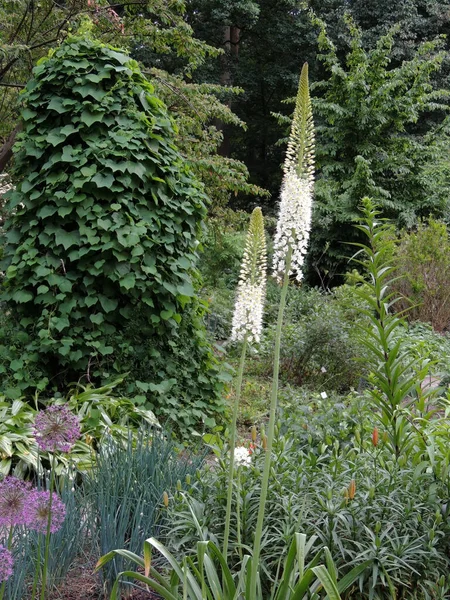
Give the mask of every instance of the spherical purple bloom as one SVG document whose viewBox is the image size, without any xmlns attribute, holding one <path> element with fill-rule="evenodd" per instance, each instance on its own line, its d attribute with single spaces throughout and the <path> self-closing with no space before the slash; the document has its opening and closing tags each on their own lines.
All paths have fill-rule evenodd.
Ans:
<svg viewBox="0 0 450 600">
<path fill-rule="evenodd" d="M 79 437 L 81 433 L 79 420 L 68 408 L 66 405 L 54 405 L 38 413 L 35 419 L 34 432 L 38 446 L 42 450 L 53 451 L 69 452 L 72 446 Z"/>
<path fill-rule="evenodd" d="M 13 573 L 13 557 L 11 553 L 8 549 L 3 546 L 0 546 L 0 582 L 6 581 Z"/>
<path fill-rule="evenodd" d="M 50 491 L 42 490 L 33 490 L 30 494 L 29 501 L 26 513 L 27 520 L 26 521 L 27 526 L 41 533 L 45 534 L 47 530 L 50 508 Z M 61 527 L 65 518 L 66 512 L 66 507 L 57 494 L 53 492 L 52 497 L 50 530 L 51 534 L 57 532 Z"/>
<path fill-rule="evenodd" d="M 0 526 L 4 526 L 9 527 L 24 524 L 26 520 L 25 511 L 30 493 L 31 484 L 23 481 L 14 477 L 5 477 L 0 483 Z"/>
</svg>

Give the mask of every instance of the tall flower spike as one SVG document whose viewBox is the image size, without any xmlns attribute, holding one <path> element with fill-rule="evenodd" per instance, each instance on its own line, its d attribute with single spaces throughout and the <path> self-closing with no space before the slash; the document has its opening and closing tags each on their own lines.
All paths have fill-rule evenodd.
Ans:
<svg viewBox="0 0 450 600">
<path fill-rule="evenodd" d="M 249 226 L 237 289 L 237 294 L 232 326 L 231 341 L 243 341 L 246 336 L 249 343 L 254 342 L 258 343 L 261 337 L 266 279 L 266 246 L 262 210 L 257 206 L 251 214 Z"/>
<path fill-rule="evenodd" d="M 305 62 L 301 72 L 298 91 L 289 141 L 285 161 L 283 168 L 284 173 L 281 189 L 279 215 L 274 243 L 273 271 L 276 278 L 281 282 L 286 266 L 286 259 L 289 248 L 293 249 L 289 274 L 294 274 L 299 282 L 303 278 L 302 269 L 309 239 L 311 223 L 314 176 L 314 127 L 308 83 L 308 66 Z"/>
</svg>

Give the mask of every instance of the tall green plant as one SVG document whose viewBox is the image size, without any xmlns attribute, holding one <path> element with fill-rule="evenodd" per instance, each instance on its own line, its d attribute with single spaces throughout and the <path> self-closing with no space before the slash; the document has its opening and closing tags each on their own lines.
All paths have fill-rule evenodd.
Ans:
<svg viewBox="0 0 450 600">
<path fill-rule="evenodd" d="M 235 310 L 233 318 L 231 340 L 242 341 L 242 347 L 237 380 L 231 427 L 229 465 L 223 555 L 226 563 L 228 559 L 228 546 L 230 527 L 233 489 L 234 459 L 238 411 L 241 393 L 245 360 L 248 343 L 259 342 L 262 329 L 263 309 L 266 284 L 266 246 L 263 217 L 261 209 L 257 206 L 251 215 L 238 286 Z"/>
<path fill-rule="evenodd" d="M 417 364 L 417 359 L 404 349 L 398 330 L 404 328 L 404 322 L 400 314 L 394 313 L 393 306 L 399 301 L 396 292 L 391 290 L 390 285 L 395 270 L 392 264 L 392 226 L 379 218 L 380 212 L 369 198 L 364 198 L 362 205 L 363 214 L 361 224 L 356 226 L 366 238 L 367 244 L 354 243 L 361 249 L 355 258 L 368 275 L 367 283 L 357 289 L 357 294 L 368 305 L 369 309 L 361 309 L 369 320 L 369 326 L 362 325 L 361 341 L 369 352 L 369 364 L 371 371 L 369 379 L 371 385 L 369 392 L 376 407 L 380 409 L 380 415 L 383 426 L 389 433 L 389 438 L 394 455 L 398 459 L 407 446 L 411 431 L 407 408 L 414 402 L 416 397 L 433 394 L 431 390 L 427 392 L 422 391 L 421 384 L 429 370 L 429 363 Z"/>
</svg>

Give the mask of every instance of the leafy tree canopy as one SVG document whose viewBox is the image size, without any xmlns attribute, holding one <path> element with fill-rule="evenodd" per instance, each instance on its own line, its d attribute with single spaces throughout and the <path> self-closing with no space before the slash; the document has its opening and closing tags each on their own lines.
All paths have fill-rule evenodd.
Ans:
<svg viewBox="0 0 450 600">
<path fill-rule="evenodd" d="M 428 176 L 429 164 L 437 159 L 436 155 L 445 151 L 441 143 L 442 127 L 446 127 L 443 115 L 447 110 L 448 91 L 432 89 L 432 76 L 440 70 L 445 54 L 442 50 L 443 39 L 423 43 L 411 59 L 390 69 L 396 39 L 399 34 L 399 26 L 380 38 L 374 49 L 364 50 L 360 31 L 349 17 L 347 21 L 351 38 L 351 48 L 344 61 L 340 60 L 322 22 L 319 40 L 321 54 L 317 56 L 328 72 L 328 78 L 312 86 L 315 97 L 314 103 L 317 126 L 317 163 L 319 175 L 316 187 L 316 206 L 311 251 L 311 266 L 324 283 L 335 282 L 334 277 L 345 273 L 347 257 L 353 252 L 344 244 L 353 239 L 354 228 L 349 225 L 360 217 L 358 207 L 363 196 L 373 197 L 387 217 L 396 219 L 399 224 L 409 226 L 419 217 L 430 213 L 443 214 L 448 202 L 445 186 Z M 439 111 L 441 123 L 437 126 L 423 117 L 435 111 Z M 420 134 L 413 128 L 422 119 Z"/>
</svg>

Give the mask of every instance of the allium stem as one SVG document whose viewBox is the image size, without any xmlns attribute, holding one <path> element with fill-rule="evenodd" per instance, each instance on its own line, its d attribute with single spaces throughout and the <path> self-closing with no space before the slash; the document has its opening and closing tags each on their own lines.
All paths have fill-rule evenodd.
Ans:
<svg viewBox="0 0 450 600">
<path fill-rule="evenodd" d="M 267 447 L 266 451 L 261 485 L 261 489 L 257 520 L 253 550 L 253 555 L 251 573 L 251 579 L 250 600 L 256 600 L 258 571 L 261 549 L 262 534 L 264 521 L 265 509 L 267 499 L 269 479 L 272 455 L 278 393 L 279 373 L 281 338 L 283 320 L 289 281 L 289 275 L 292 257 L 292 247 L 289 246 L 286 258 L 286 266 L 281 293 L 277 322 L 275 341 L 273 374 L 270 411 L 267 435 Z"/>
<path fill-rule="evenodd" d="M 39 533 L 38 538 L 38 543 L 36 557 L 36 564 L 34 576 L 33 581 L 32 596 L 32 600 L 35 600 L 36 596 L 38 582 L 40 569 L 41 557 L 41 539 L 42 537 Z"/>
<path fill-rule="evenodd" d="M 229 554 L 228 553 L 229 538 L 233 487 L 234 461 L 234 455 L 236 444 L 236 433 L 238 410 L 240 400 L 247 345 L 247 337 L 245 337 L 242 348 L 238 372 L 233 410 L 230 438 L 229 464 L 227 494 L 227 500 L 224 537 L 223 550 L 223 555 L 226 562 Z"/>
<path fill-rule="evenodd" d="M 45 596 L 47 581 L 47 577 L 49 554 L 52 518 L 52 509 L 53 491 L 54 481 L 55 465 L 56 461 L 55 459 L 55 455 L 53 452 L 52 459 L 50 480 L 49 493 L 49 502 L 47 528 L 45 541 L 44 562 L 42 576 L 41 587 L 40 600 L 45 600 Z"/>
<path fill-rule="evenodd" d="M 12 547 L 13 530 L 13 526 L 11 526 L 9 532 L 7 546 L 7 548 L 10 552 Z M 3 600 L 5 590 L 6 586 L 6 581 L 5 579 L 2 583 L 0 590 L 0 600 Z"/>
</svg>

